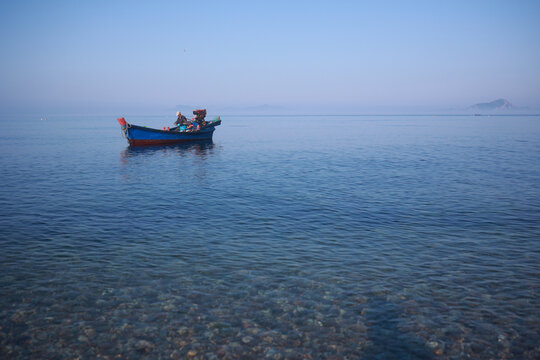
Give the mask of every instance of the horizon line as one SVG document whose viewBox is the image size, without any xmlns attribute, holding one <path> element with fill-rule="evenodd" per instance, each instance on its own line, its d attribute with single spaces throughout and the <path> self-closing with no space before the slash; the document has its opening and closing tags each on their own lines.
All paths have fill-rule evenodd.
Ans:
<svg viewBox="0 0 540 360">
<path fill-rule="evenodd" d="M 363 117 L 371 116 L 376 117 L 391 116 L 398 117 L 413 116 L 424 117 L 429 116 L 460 117 L 497 117 L 520 116 L 524 116 L 531 117 L 540 116 L 540 113 L 513 113 L 497 114 L 465 113 L 450 114 L 446 113 L 385 113 L 379 114 L 375 113 L 341 114 L 322 113 L 322 114 L 265 114 L 233 114 L 235 113 L 215 114 L 209 113 L 209 116 L 223 116 L 246 117 L 331 117 L 352 117 L 356 116 Z M 152 116 L 169 116 L 173 117 L 175 116 L 162 113 L 150 113 L 132 114 L 122 115 L 111 113 L 54 113 L 50 114 L 40 113 L 4 113 L 0 112 L 0 116 L 38 116 L 42 117 L 59 116 L 110 116 L 115 118 L 120 116 L 131 116 L 135 117 Z"/>
</svg>

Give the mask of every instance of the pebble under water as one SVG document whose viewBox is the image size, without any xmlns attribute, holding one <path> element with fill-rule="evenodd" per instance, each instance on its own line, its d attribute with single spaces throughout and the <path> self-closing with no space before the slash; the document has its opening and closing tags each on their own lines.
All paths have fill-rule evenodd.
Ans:
<svg viewBox="0 0 540 360">
<path fill-rule="evenodd" d="M 406 116 L 336 116 L 255 117 L 223 116 L 213 141 L 168 147 L 128 148 L 114 116 L 33 118 L 21 116 L 4 117 L 0 145 L 0 358 L 11 359 L 424 359 L 539 359 L 540 347 L 540 117 Z M 126 116 L 128 122 L 160 128 L 172 124 L 173 117 Z"/>
</svg>

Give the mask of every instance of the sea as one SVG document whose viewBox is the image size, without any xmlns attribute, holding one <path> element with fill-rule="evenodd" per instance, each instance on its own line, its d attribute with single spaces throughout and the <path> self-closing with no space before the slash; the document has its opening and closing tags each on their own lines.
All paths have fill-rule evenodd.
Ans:
<svg viewBox="0 0 540 360">
<path fill-rule="evenodd" d="M 0 359 L 539 359 L 540 354 L 540 116 L 458 116 L 428 115 L 376 116 L 221 116 L 222 125 L 216 128 L 212 142 L 130 149 L 114 116 L 68 115 L 56 116 L 2 115 L 0 141 Z M 126 116 L 128 123 L 153 127 L 173 126 L 174 115 Z"/>
</svg>

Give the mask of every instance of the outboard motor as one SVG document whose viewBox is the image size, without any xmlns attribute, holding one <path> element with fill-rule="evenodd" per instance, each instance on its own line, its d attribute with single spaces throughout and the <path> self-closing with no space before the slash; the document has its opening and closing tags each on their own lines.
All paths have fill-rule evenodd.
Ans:
<svg viewBox="0 0 540 360">
<path fill-rule="evenodd" d="M 194 110 L 193 113 L 195 115 L 195 119 L 199 124 L 203 126 L 206 125 L 205 119 L 206 115 L 207 114 L 206 109 L 197 109 L 199 110 Z"/>
</svg>

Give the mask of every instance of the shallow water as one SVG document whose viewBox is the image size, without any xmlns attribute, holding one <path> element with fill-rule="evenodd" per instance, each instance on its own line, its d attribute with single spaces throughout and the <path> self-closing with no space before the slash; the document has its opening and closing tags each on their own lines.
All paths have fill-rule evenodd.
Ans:
<svg viewBox="0 0 540 360">
<path fill-rule="evenodd" d="M 15 358 L 236 358 L 304 359 L 327 358 L 402 359 L 509 358 L 532 359 L 540 357 L 540 160 L 540 117 L 372 116 L 223 117 L 223 125 L 217 128 L 213 142 L 168 147 L 128 148 L 113 117 L 39 117 L 2 117 L 0 199 L 0 358 Z M 162 128 L 173 121 L 173 117 L 127 117 L 128 122 Z"/>
</svg>

